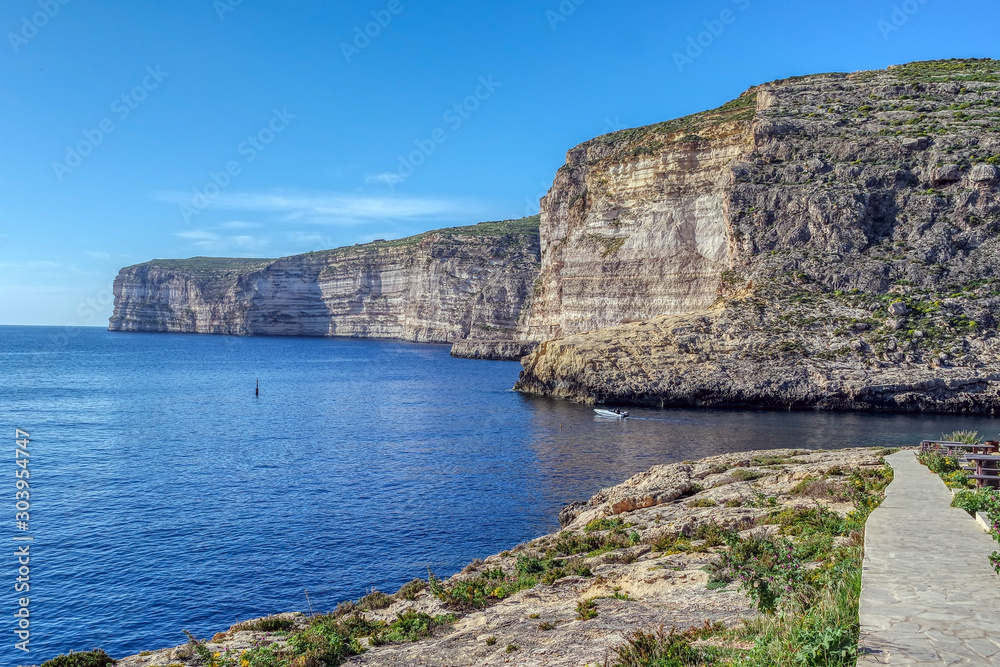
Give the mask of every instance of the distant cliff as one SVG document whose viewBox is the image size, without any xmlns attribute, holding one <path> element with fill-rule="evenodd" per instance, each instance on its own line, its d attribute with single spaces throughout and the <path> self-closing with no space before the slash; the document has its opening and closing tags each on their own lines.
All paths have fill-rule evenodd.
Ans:
<svg viewBox="0 0 1000 667">
<path fill-rule="evenodd" d="M 799 77 L 758 86 L 719 109 L 655 125 L 613 133 L 572 148 L 541 208 L 542 264 L 536 299 L 526 320 L 527 337 L 545 341 L 526 360 L 519 390 L 585 401 L 673 405 L 988 412 L 1000 409 L 1000 343 L 996 337 L 1000 292 L 1000 62 L 988 60 L 911 63 L 881 71 Z"/>
<path fill-rule="evenodd" d="M 109 329 L 113 331 L 164 332 L 249 335 L 342 336 L 460 344 L 454 353 L 479 358 L 517 359 L 533 346 L 516 339 L 515 333 L 537 275 L 539 256 L 538 216 L 530 218 L 439 230 L 400 240 L 377 242 L 277 259 L 194 258 L 187 260 L 156 260 L 122 269 L 114 283 L 115 306 Z"/>
</svg>

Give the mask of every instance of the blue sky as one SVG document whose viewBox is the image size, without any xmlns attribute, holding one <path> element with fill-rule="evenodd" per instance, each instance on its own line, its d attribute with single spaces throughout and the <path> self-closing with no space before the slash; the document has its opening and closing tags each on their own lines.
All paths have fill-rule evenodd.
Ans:
<svg viewBox="0 0 1000 667">
<path fill-rule="evenodd" d="M 1000 7 L 995 2 L 926 0 L 809 3 L 724 0 L 694 3 L 588 0 L 516 0 L 500 3 L 397 0 L 267 2 L 263 0 L 88 0 L 11 0 L 0 5 L 0 99 L 4 99 L 0 148 L 0 324 L 107 325 L 112 280 L 120 267 L 156 258 L 204 255 L 273 257 L 414 233 L 431 228 L 534 214 L 568 148 L 607 131 L 652 123 L 720 105 L 755 84 L 793 75 L 882 68 L 895 63 L 946 57 L 996 57 Z"/>
</svg>

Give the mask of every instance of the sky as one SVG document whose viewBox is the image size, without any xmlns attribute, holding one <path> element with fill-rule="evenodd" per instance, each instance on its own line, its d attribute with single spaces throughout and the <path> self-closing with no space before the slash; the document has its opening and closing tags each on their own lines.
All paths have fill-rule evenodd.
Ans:
<svg viewBox="0 0 1000 667">
<path fill-rule="evenodd" d="M 0 5 L 0 325 L 106 326 L 112 310 L 111 286 L 119 268 L 153 259 L 199 256 L 277 257 L 450 226 L 534 215 L 568 149 L 601 133 L 663 121 L 721 105 L 756 84 L 795 75 L 875 69 L 917 60 L 957 57 L 999 57 L 1000 4 L 984 0 L 842 0 L 824 3 L 715 0 L 704 2 L 577 0 L 438 1 L 426 0 L 358 0 L 351 2 L 236 0 L 9 0 Z"/>
</svg>

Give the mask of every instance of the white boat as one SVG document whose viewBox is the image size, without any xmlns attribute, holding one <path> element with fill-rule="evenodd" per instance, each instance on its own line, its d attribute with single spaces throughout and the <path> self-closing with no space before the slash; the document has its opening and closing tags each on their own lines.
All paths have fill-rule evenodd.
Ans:
<svg viewBox="0 0 1000 667">
<path fill-rule="evenodd" d="M 616 410 L 610 409 L 598 408 L 594 410 L 597 415 L 602 417 L 616 419 L 627 419 L 629 416 L 629 412 L 622 410 Z"/>
</svg>

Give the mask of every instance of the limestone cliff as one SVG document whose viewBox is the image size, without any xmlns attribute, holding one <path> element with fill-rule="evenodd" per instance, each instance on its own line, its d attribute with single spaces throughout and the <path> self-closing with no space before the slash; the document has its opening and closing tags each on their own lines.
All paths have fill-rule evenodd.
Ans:
<svg viewBox="0 0 1000 667">
<path fill-rule="evenodd" d="M 440 230 L 397 241 L 383 241 L 273 260 L 202 258 L 186 260 L 156 260 L 122 269 L 114 283 L 115 309 L 108 328 L 113 331 L 388 338 L 437 343 L 463 342 L 465 355 L 486 358 L 517 358 L 527 351 L 526 344 L 513 339 L 523 307 L 531 292 L 539 259 L 538 217 Z"/>
<path fill-rule="evenodd" d="M 914 63 L 881 71 L 801 77 L 758 86 L 720 109 L 652 126 L 612 133 L 571 150 L 541 208 L 542 264 L 537 296 L 526 322 L 528 337 L 547 341 L 526 359 L 519 390 L 583 400 L 668 405 L 751 406 L 991 412 L 1000 406 L 1000 351 L 995 334 L 1000 296 L 1000 61 L 975 60 Z"/>
</svg>

